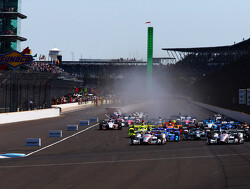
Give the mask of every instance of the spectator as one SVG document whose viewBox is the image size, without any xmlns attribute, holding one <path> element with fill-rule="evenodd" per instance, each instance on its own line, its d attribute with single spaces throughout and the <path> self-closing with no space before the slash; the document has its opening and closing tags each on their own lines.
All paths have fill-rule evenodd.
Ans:
<svg viewBox="0 0 250 189">
<path fill-rule="evenodd" d="M 29 106 L 30 110 L 33 110 L 33 101 L 31 99 L 29 102 Z"/>
</svg>

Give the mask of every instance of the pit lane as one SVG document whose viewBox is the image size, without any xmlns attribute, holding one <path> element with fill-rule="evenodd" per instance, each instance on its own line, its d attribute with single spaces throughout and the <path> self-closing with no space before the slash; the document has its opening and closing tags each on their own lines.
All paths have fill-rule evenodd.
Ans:
<svg viewBox="0 0 250 189">
<path fill-rule="evenodd" d="M 249 152 L 250 144 L 245 142 L 243 145 L 206 145 L 204 141 L 190 141 L 170 142 L 162 146 L 154 145 L 130 146 L 126 128 L 121 131 L 99 131 L 98 127 L 94 127 L 89 130 L 67 140 L 31 155 L 25 158 L 11 159 L 1 159 L 0 164 L 1 188 L 76 188 L 166 188 L 249 188 L 250 166 L 249 162 L 250 158 Z M 59 140 L 48 138 L 48 131 L 51 129 L 63 129 L 63 137 L 72 136 L 72 132 L 68 133 L 64 130 L 67 124 L 78 124 L 79 120 L 96 116 L 100 118 L 105 118 L 105 109 L 92 107 L 81 111 L 67 113 L 58 118 L 4 125 L 0 127 L 0 136 L 1 140 L 0 147 L 0 152 L 18 152 L 28 154 L 34 152 L 37 148 L 24 146 L 24 141 L 26 137 L 42 137 L 42 145 L 46 146 Z M 155 108 L 151 106 L 137 111 L 146 111 L 156 116 L 176 114 L 180 112 L 190 114 L 198 119 L 202 119 L 206 118 L 213 113 L 197 107 L 184 100 L 172 99 L 172 101 L 159 101 L 154 104 Z M 87 127 L 81 127 L 82 130 Z"/>
</svg>

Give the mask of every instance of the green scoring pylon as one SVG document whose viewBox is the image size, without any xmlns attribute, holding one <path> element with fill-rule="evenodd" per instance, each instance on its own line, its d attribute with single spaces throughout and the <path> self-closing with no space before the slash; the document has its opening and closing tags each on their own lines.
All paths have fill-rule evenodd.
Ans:
<svg viewBox="0 0 250 189">
<path fill-rule="evenodd" d="M 148 27 L 148 39 L 147 56 L 147 88 L 149 93 L 153 92 L 152 91 L 152 72 L 153 56 L 153 27 Z"/>
</svg>

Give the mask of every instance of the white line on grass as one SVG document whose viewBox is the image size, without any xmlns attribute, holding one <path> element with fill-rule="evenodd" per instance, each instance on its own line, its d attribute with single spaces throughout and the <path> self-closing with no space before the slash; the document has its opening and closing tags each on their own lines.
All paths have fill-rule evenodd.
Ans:
<svg viewBox="0 0 250 189">
<path fill-rule="evenodd" d="M 56 142 L 42 148 L 30 153 L 24 156 L 27 157 L 38 152 L 48 148 L 64 141 L 77 135 L 90 129 L 98 125 L 99 123 L 96 124 L 91 126 L 87 128 L 72 135 L 62 139 Z"/>
<path fill-rule="evenodd" d="M 154 161 L 173 160 L 188 159 L 192 159 L 211 158 L 215 158 L 215 156 L 213 155 L 208 155 L 206 156 L 193 156 L 175 157 L 158 158 L 140 159 L 136 159 L 118 160 L 113 160 L 101 161 L 85 162 L 67 163 L 49 164 L 36 164 L 32 165 L 8 166 L 0 166 L 0 170 L 2 168 L 20 168 L 39 167 L 45 167 L 60 166 L 79 165 L 99 164 L 114 163 L 120 163 L 139 162 Z M 227 154 L 217 155 L 217 157 L 227 157 L 243 155 L 250 155 L 250 153 L 244 153 L 240 154 Z"/>
</svg>

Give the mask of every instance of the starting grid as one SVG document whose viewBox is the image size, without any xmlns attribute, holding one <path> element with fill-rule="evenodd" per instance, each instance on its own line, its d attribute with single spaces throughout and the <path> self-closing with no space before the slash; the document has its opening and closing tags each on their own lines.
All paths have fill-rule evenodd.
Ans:
<svg viewBox="0 0 250 189">
<path fill-rule="evenodd" d="M 26 155 L 27 154 L 17 153 L 12 153 L 0 154 L 0 159 L 7 158 L 26 157 L 32 154 L 47 148 L 74 136 L 91 128 L 97 125 L 98 124 L 96 124 L 83 130 L 70 136 L 63 139 L 59 141 L 41 149 Z M 89 126 L 90 123 L 94 123 L 98 123 L 98 118 L 91 118 L 88 120 L 81 120 L 79 123 L 79 127 L 78 125 L 67 125 L 66 127 L 66 131 L 78 131 L 80 126 Z M 41 138 L 26 138 L 25 145 L 28 146 L 36 146 L 40 147 L 42 146 L 42 142 Z M 62 138 L 63 136 L 63 131 L 61 130 L 50 130 L 49 133 L 48 137 L 55 137 Z"/>
</svg>

